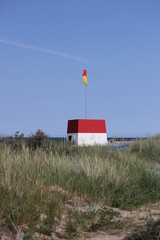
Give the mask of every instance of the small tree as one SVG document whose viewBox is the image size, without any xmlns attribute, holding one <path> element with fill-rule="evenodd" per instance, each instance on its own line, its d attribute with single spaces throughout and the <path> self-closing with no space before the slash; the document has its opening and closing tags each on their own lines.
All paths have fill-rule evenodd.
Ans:
<svg viewBox="0 0 160 240">
<path fill-rule="evenodd" d="M 35 150 L 38 146 L 39 148 L 41 147 L 45 147 L 47 146 L 49 141 L 48 139 L 48 135 L 44 133 L 41 129 L 38 129 L 35 133 L 30 136 L 29 135 L 28 141 L 28 145 L 29 147 L 33 147 Z"/>
</svg>

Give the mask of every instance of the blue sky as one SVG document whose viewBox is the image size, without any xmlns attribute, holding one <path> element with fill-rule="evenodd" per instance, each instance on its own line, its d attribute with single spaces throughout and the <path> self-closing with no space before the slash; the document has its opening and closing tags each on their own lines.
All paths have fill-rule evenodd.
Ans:
<svg viewBox="0 0 160 240">
<path fill-rule="evenodd" d="M 51 136 L 66 136 L 67 121 L 70 119 L 85 118 L 85 86 L 82 82 L 83 68 L 88 70 L 88 118 L 99 119 L 105 119 L 108 136 L 148 136 L 160 133 L 160 13 L 160 0 L 153 0 L 76 0 L 16 0 L 12 1 L 6 0 L 0 0 L 0 135 L 12 135 L 17 131 L 23 132 L 27 136 L 34 132 L 39 128 Z"/>
</svg>

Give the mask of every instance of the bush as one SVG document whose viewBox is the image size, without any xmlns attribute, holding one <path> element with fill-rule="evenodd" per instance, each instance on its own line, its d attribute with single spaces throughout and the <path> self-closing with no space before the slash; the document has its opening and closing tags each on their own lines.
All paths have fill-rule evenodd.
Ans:
<svg viewBox="0 0 160 240">
<path fill-rule="evenodd" d="M 29 148 L 33 148 L 34 149 L 42 147 L 47 148 L 49 144 L 49 142 L 48 135 L 44 133 L 41 129 L 38 129 L 35 133 L 30 136 L 29 137 L 26 141 L 27 141 L 27 144 Z"/>
</svg>

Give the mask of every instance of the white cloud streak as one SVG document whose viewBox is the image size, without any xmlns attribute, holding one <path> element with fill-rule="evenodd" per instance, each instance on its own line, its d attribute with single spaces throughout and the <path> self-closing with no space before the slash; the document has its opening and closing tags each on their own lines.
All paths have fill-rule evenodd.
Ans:
<svg viewBox="0 0 160 240">
<path fill-rule="evenodd" d="M 56 50 L 49 49 L 37 47 L 38 46 L 33 46 L 21 43 L 15 42 L 16 41 L 6 40 L 0 39 L 0 43 L 5 44 L 12 46 L 18 47 L 20 48 L 32 50 L 34 51 L 46 53 L 54 55 L 61 57 L 66 58 L 73 60 L 82 62 L 86 64 L 97 66 L 101 66 L 100 65 L 93 62 L 85 58 L 80 57 L 76 56 L 73 55 L 68 53 L 56 51 Z"/>
<path fill-rule="evenodd" d="M 98 64 L 89 60 L 88 59 L 76 56 L 73 55 L 68 53 L 56 51 L 56 50 L 49 49 L 37 47 L 38 46 L 33 46 L 17 42 L 11 40 L 7 40 L 3 39 L 0 38 L 0 43 L 16 47 L 30 50 L 39 52 L 46 53 L 61 57 L 71 59 L 71 60 L 83 62 L 85 64 L 91 65 L 99 67 L 108 68 L 113 68 L 117 69 L 118 67 L 111 65 L 104 65 Z"/>
</svg>

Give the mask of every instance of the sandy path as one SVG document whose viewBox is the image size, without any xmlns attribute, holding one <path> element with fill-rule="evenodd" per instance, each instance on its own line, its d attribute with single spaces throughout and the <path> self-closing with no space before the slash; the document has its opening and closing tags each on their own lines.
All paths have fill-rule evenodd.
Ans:
<svg viewBox="0 0 160 240">
<path fill-rule="evenodd" d="M 93 236 L 89 235 L 91 236 L 87 238 L 87 237 L 83 239 L 86 240 L 122 240 L 124 237 L 124 235 L 119 236 L 115 235 L 111 235 L 106 233 L 95 233 L 97 234 L 93 234 Z"/>
<path fill-rule="evenodd" d="M 160 202 L 156 202 L 158 203 L 148 205 L 132 211 L 121 210 L 117 208 L 111 208 L 113 211 L 119 213 L 119 220 L 122 224 L 122 229 L 118 229 L 118 233 L 116 228 L 111 230 L 111 231 L 106 232 L 102 232 L 86 233 L 86 234 L 83 239 L 82 237 L 80 240 L 123 240 L 125 236 L 126 236 L 133 231 L 138 228 L 140 229 L 144 226 L 146 226 L 146 223 L 150 221 L 154 221 L 154 222 L 160 219 Z"/>
<path fill-rule="evenodd" d="M 151 222 L 155 222 L 160 220 L 160 202 L 156 202 L 158 203 L 148 205 L 132 211 L 120 210 L 122 209 L 106 207 L 104 208 L 109 210 L 112 209 L 114 213 L 117 213 L 111 221 L 109 226 L 107 226 L 107 228 L 102 231 L 92 232 L 86 232 L 82 233 L 81 237 L 78 238 L 78 240 L 123 240 L 125 236 L 129 233 L 133 232 L 137 229 L 141 229 L 146 226 L 147 223 Z M 0 239 L 5 240 L 22 240 L 24 236 L 20 236 L 18 233 L 16 236 L 11 232 L 8 230 L 1 232 L 1 228 L 0 230 Z M 63 235 L 59 236 L 55 233 L 50 237 L 42 234 L 38 234 L 35 239 L 42 240 L 57 240 L 62 239 L 64 240 Z M 65 233 L 65 220 L 61 227 L 60 228 L 60 232 Z"/>
</svg>

